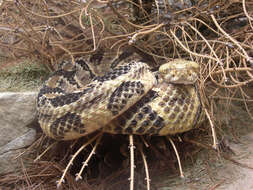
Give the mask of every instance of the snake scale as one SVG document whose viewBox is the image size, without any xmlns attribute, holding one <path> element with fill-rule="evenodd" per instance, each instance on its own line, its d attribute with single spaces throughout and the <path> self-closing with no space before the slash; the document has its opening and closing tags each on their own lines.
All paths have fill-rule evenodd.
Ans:
<svg viewBox="0 0 253 190">
<path fill-rule="evenodd" d="M 53 73 L 40 89 L 37 99 L 37 109 L 40 126 L 47 135 L 58 140 L 65 140 L 76 139 L 96 131 L 100 131 L 115 134 L 161 135 L 159 136 L 174 134 L 184 132 L 198 126 L 203 120 L 204 115 L 196 82 L 199 70 L 199 65 L 195 62 L 183 60 L 175 60 L 162 65 L 157 72 L 152 72 L 146 63 L 138 61 L 131 61 L 124 64 L 121 64 L 102 76 L 94 76 L 84 60 L 80 59 L 70 66 L 64 66 Z M 88 84 L 84 73 L 88 73 L 89 76 L 93 78 Z"/>
</svg>

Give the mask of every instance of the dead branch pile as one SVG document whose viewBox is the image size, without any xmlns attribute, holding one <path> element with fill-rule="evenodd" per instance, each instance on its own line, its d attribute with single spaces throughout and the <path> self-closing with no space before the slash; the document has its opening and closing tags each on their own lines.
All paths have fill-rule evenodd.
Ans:
<svg viewBox="0 0 253 190">
<path fill-rule="evenodd" d="M 224 99 L 228 105 L 232 100 L 243 102 L 250 117 L 253 118 L 249 110 L 249 105 L 252 101 L 248 89 L 252 87 L 253 75 L 253 2 L 241 0 L 208 1 L 204 0 L 196 1 L 176 1 L 158 0 L 154 1 L 124 0 L 92 0 L 88 1 L 66 0 L 59 1 L 55 0 L 47 1 L 38 0 L 34 1 L 24 0 L 8 0 L 1 2 L 0 43 L 0 55 L 5 61 L 16 60 L 26 57 L 31 57 L 41 60 L 49 69 L 53 69 L 56 63 L 63 59 L 92 54 L 103 49 L 117 54 L 122 50 L 132 46 L 136 50 L 152 57 L 152 66 L 159 65 L 169 60 L 177 58 L 191 59 L 201 64 L 201 70 L 200 83 L 202 99 L 210 116 L 210 120 L 216 120 L 214 112 L 217 112 L 216 99 Z"/>
<path fill-rule="evenodd" d="M 253 80 L 252 67 L 252 41 L 253 19 L 252 15 L 253 3 L 244 1 L 194 1 L 172 1 L 145 1 L 138 3 L 140 1 L 89 1 L 85 3 L 81 1 L 40 1 L 17 0 L 13 1 L 3 1 L 1 5 L 0 45 L 2 58 L 17 59 L 24 57 L 35 57 L 40 59 L 52 69 L 61 57 L 88 55 L 101 50 L 102 48 L 116 52 L 129 46 L 133 46 L 137 49 L 153 57 L 156 64 L 160 64 L 170 59 L 179 58 L 192 59 L 202 64 L 201 79 L 203 89 L 210 81 L 214 88 L 211 95 L 216 96 L 218 89 L 223 88 L 229 89 L 231 97 L 236 91 L 240 91 L 243 99 L 248 98 L 241 87 L 248 85 Z"/>
</svg>

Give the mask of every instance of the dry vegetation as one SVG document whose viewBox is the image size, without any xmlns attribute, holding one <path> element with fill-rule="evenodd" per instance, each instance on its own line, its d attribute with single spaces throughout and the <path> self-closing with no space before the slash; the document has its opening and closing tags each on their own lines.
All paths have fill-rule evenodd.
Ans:
<svg viewBox="0 0 253 190">
<path fill-rule="evenodd" d="M 200 82 L 201 94 L 209 121 L 209 125 L 216 125 L 218 140 L 220 140 L 226 129 L 222 128 L 223 124 L 218 118 L 220 105 L 216 102 L 221 100 L 225 109 L 229 115 L 231 102 L 236 101 L 240 103 L 248 113 L 248 117 L 252 119 L 253 115 L 250 111 L 252 104 L 252 93 L 248 94 L 252 88 L 253 70 L 253 2 L 241 0 L 205 1 L 176 1 L 171 5 L 165 0 L 144 4 L 152 1 L 132 1 L 128 0 L 122 1 L 91 0 L 86 3 L 73 0 L 52 1 L 6 0 L 1 3 L 0 46 L 0 56 L 3 63 L 1 69 L 12 63 L 25 58 L 39 59 L 50 71 L 54 69 L 56 64 L 63 59 L 69 58 L 73 59 L 78 56 L 83 56 L 105 51 L 108 57 L 130 47 L 143 57 L 148 57 L 147 61 L 153 67 L 176 58 L 191 59 L 201 64 Z M 109 151 L 114 142 L 121 141 L 123 145 L 128 143 L 124 137 L 109 137 L 105 135 L 102 148 L 98 148 L 98 155 L 91 161 L 83 180 L 76 182 L 71 174 L 77 173 L 83 160 L 87 157 L 93 146 L 88 147 L 78 158 L 71 170 L 66 176 L 63 188 L 68 189 L 106 189 L 114 189 L 128 185 L 129 172 L 127 167 L 117 171 L 117 162 L 125 159 L 121 158 L 114 160 L 114 165 L 108 168 L 107 160 L 111 160 L 110 154 L 117 155 L 120 147 L 116 147 L 114 151 Z M 3 175 L 0 179 L 0 185 L 5 185 L 13 188 L 15 183 L 20 187 L 32 189 L 54 189 L 56 180 L 58 180 L 71 155 L 85 142 L 86 137 L 75 143 L 71 142 L 57 143 L 53 146 L 53 151 L 49 151 L 44 155 L 42 160 L 23 169 L 19 177 L 15 173 Z M 153 174 L 159 175 L 158 171 L 162 172 L 169 168 L 176 170 L 173 176 L 177 175 L 177 162 L 173 150 L 164 139 L 160 140 L 154 137 L 146 140 L 152 146 L 145 153 L 148 157 L 151 179 Z M 212 145 L 212 133 L 210 127 L 188 133 L 189 138 L 184 138 L 184 144 L 175 137 L 175 142 L 183 161 L 193 157 L 195 153 L 199 151 L 198 145 L 199 135 L 206 142 Z M 46 149 L 52 142 L 42 136 L 29 150 L 35 157 Z M 137 153 L 136 157 L 137 167 L 140 173 L 144 172 L 141 154 Z M 141 177 L 139 184 L 146 184 Z M 186 154 L 186 150 L 189 150 L 190 156 Z M 160 188 L 154 185 L 152 189 Z M 141 144 L 138 138 L 137 145 Z M 142 185 L 137 189 L 143 189 Z M 157 163 L 158 157 L 161 161 Z M 62 147 L 67 147 L 64 151 Z"/>
</svg>

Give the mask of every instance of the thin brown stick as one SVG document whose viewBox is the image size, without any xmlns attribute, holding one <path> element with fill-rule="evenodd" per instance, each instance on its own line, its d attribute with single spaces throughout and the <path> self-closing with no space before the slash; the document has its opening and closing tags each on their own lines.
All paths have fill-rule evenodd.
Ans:
<svg viewBox="0 0 253 190">
<path fill-rule="evenodd" d="M 66 48 L 59 44 L 54 44 L 54 46 L 56 46 L 62 49 L 66 52 L 71 56 L 72 63 L 74 66 L 75 59 L 74 61 L 74 57 L 72 53 L 73 52 L 71 52 Z"/>
<path fill-rule="evenodd" d="M 130 190 L 134 190 L 134 167 L 135 169 L 134 160 L 134 148 L 133 135 L 129 135 L 129 140 L 130 156 L 130 179 L 129 177 L 130 183 Z"/>
<path fill-rule="evenodd" d="M 143 142 L 146 147 L 149 147 L 149 145 L 146 141 L 142 135 L 140 136 Z"/>
<path fill-rule="evenodd" d="M 34 159 L 34 162 L 36 162 L 40 159 L 41 159 L 42 156 L 56 144 L 58 143 L 56 142 L 53 143 L 49 146 L 38 156 L 36 157 L 38 158 Z"/>
<path fill-rule="evenodd" d="M 157 30 L 165 25 L 166 24 L 161 23 L 163 24 L 160 24 L 148 30 L 142 30 L 134 34 L 129 41 L 129 45 L 131 45 L 136 42 L 138 36 L 142 35 L 146 35 L 151 33 Z"/>
<path fill-rule="evenodd" d="M 170 141 L 170 142 L 173 148 L 177 158 L 180 172 L 180 177 L 183 178 L 184 178 L 184 175 L 181 164 L 180 157 L 177 150 L 175 145 L 172 139 L 168 136 L 165 137 Z"/>
<path fill-rule="evenodd" d="M 246 8 L 246 4 L 245 0 L 242 0 L 243 9 L 244 13 L 249 20 L 250 25 L 253 30 L 252 20 L 253 22 L 253 17 L 251 17 L 248 13 Z"/>
<path fill-rule="evenodd" d="M 41 15 L 32 11 L 31 11 L 25 7 L 22 3 L 22 1 L 18 1 L 18 4 L 22 6 L 26 11 L 36 16 L 44 18 L 51 19 L 58 18 L 70 15 L 79 11 L 81 10 L 78 9 L 74 10 L 67 13 L 62 14 L 54 16 Z"/>
<path fill-rule="evenodd" d="M 145 29 L 154 27 L 156 24 L 144 26 L 142 25 L 138 25 L 134 24 L 128 20 L 127 19 L 127 18 L 121 15 L 113 6 L 110 0 L 108 3 L 108 5 L 112 10 L 114 14 L 115 14 L 127 24 L 130 26 L 131 26 L 138 29 Z M 131 1 L 130 1 L 131 3 L 137 5 L 138 7 L 138 5 L 134 3 Z"/>
<path fill-rule="evenodd" d="M 95 52 L 96 48 L 96 39 L 94 31 L 93 20 L 92 22 L 92 17 L 90 14 L 89 17 L 91 28 L 92 33 L 93 45 L 93 49 Z"/>
<path fill-rule="evenodd" d="M 249 54 L 245 51 L 244 47 L 243 49 L 239 42 L 232 37 L 226 32 L 222 29 L 215 18 L 213 14 L 211 14 L 211 17 L 214 23 L 219 30 L 231 41 L 243 52 L 244 56 L 247 61 L 249 61 L 252 59 L 247 55 Z M 249 72 L 247 72 L 248 75 L 252 78 L 253 78 L 253 75 Z M 246 63 L 244 66 L 247 67 Z"/>
<path fill-rule="evenodd" d="M 78 174 L 76 174 L 76 176 L 75 180 L 78 181 L 80 179 L 82 179 L 81 175 L 85 167 L 88 166 L 88 163 L 92 156 L 93 155 L 95 154 L 96 147 L 97 147 L 102 137 L 102 135 L 101 135 L 97 138 L 95 146 L 93 148 L 88 157 L 85 161 L 86 162 L 83 162 L 82 168 L 80 170 Z"/>
<path fill-rule="evenodd" d="M 213 147 L 216 151 L 217 149 L 217 144 L 218 146 L 217 138 L 214 125 L 208 112 L 206 108 L 204 108 L 205 112 L 206 115 L 209 121 L 211 128 L 213 140 Z"/>
<path fill-rule="evenodd" d="M 249 67 L 237 67 L 239 68 L 233 67 L 235 68 L 228 68 L 224 69 L 224 72 L 242 72 L 249 71 L 253 71 L 253 69 Z M 223 70 L 217 70 L 219 71 L 215 71 L 211 73 L 213 75 L 223 73 Z"/>
<path fill-rule="evenodd" d="M 224 183 L 225 181 L 225 179 L 222 180 L 207 190 L 214 190 Z"/>
<path fill-rule="evenodd" d="M 149 175 L 148 166 L 146 158 L 143 152 L 143 150 L 142 146 L 139 145 L 138 147 L 140 152 L 141 152 L 142 160 L 143 158 L 144 165 L 146 176 L 145 181 L 146 179 L 147 189 L 148 190 L 150 190 L 150 180 L 151 182 Z"/>
<path fill-rule="evenodd" d="M 42 136 L 34 142 L 27 148 L 19 154 L 13 158 L 13 160 L 17 159 L 26 153 L 31 150 L 35 147 L 39 145 L 44 139 L 44 136 Z"/>
<path fill-rule="evenodd" d="M 64 178 L 68 170 L 73 163 L 73 162 L 76 157 L 84 148 L 90 144 L 95 140 L 103 134 L 101 133 L 98 134 L 92 138 L 79 148 L 72 157 L 70 161 L 69 160 L 68 164 L 64 170 L 64 171 L 59 181 L 57 181 L 57 188 L 59 188 L 60 187 L 63 182 L 64 184 Z"/>
<path fill-rule="evenodd" d="M 208 55 L 200 54 L 192 51 L 185 47 L 185 45 L 180 41 L 176 35 L 171 29 L 170 31 L 171 35 L 173 36 L 176 41 L 184 50 L 190 54 L 194 55 L 198 57 L 211 59 L 212 60 L 217 61 L 216 59 Z"/>
</svg>

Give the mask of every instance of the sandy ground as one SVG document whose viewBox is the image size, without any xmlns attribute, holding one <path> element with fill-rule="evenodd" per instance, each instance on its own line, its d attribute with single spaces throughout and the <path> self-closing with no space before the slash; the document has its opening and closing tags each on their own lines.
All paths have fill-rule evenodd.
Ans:
<svg viewBox="0 0 253 190">
<path fill-rule="evenodd" d="M 157 189 L 161 190 L 253 190 L 253 169 L 250 169 L 236 165 L 230 161 L 225 160 L 221 158 L 216 160 L 206 160 L 205 152 L 196 162 L 193 166 L 188 168 L 184 168 L 185 179 L 172 180 L 168 180 L 166 184 L 160 188 Z M 238 162 L 249 166 L 253 168 L 253 131 L 247 135 L 241 138 L 241 143 L 230 143 L 229 146 L 233 150 L 235 154 L 232 158 Z"/>
<path fill-rule="evenodd" d="M 223 184 L 219 187 L 215 189 L 219 190 L 252 190 L 253 188 L 253 169 L 250 169 L 237 166 L 233 164 L 229 163 L 224 169 L 219 170 L 219 175 L 221 176 L 223 175 L 224 180 L 224 184 Z M 253 132 L 250 133 L 242 138 L 242 142 L 245 144 L 231 144 L 230 146 L 236 154 L 235 159 L 236 159 L 241 163 L 247 164 L 253 168 Z"/>
</svg>

